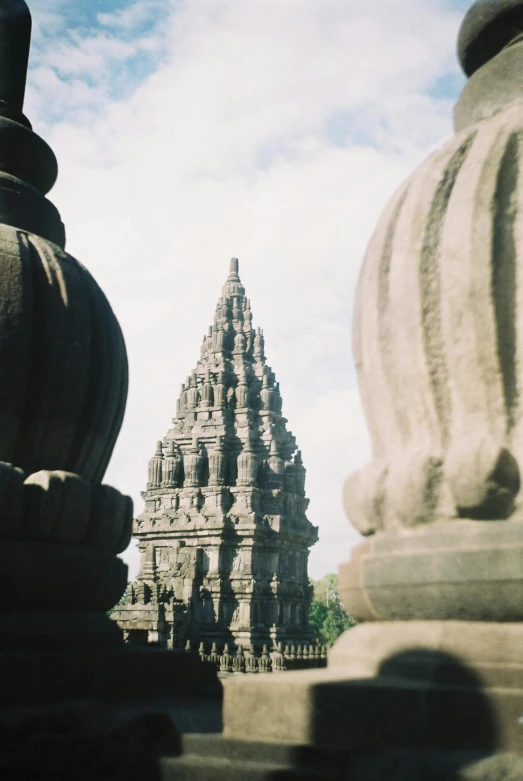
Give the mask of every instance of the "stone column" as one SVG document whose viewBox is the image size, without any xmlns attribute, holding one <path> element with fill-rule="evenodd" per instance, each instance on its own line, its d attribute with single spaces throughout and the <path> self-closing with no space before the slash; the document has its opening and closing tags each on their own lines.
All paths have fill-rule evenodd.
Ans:
<svg viewBox="0 0 523 781">
<path fill-rule="evenodd" d="M 362 757 L 381 756 L 365 777 L 376 781 L 405 778 L 417 766 L 419 778 L 429 777 L 431 758 L 447 779 L 457 768 L 500 750 L 523 754 L 523 504 L 519 471 L 523 462 L 523 231 L 523 156 L 520 148 L 523 135 L 523 0 L 479 0 L 468 12 L 459 35 L 459 57 L 469 79 L 455 110 L 456 135 L 414 173 L 389 202 L 368 247 L 358 288 L 354 325 L 354 355 L 374 453 L 372 462 L 348 480 L 343 494 L 349 519 L 366 538 L 341 570 L 340 591 L 349 612 L 363 623 L 345 634 L 330 653 L 328 671 L 279 675 L 277 685 L 233 683 L 225 689 L 225 734 L 276 741 L 281 734 L 294 743 L 351 748 Z M 484 777 L 501 778 L 504 759 L 496 758 Z M 248 720 L 248 709 L 255 703 L 272 718 Z M 410 751 L 409 759 L 386 760 L 387 751 Z"/>
</svg>

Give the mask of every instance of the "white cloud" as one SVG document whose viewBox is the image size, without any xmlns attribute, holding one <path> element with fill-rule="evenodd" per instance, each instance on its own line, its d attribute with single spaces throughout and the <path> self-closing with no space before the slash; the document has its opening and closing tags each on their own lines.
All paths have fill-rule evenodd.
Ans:
<svg viewBox="0 0 523 781">
<path fill-rule="evenodd" d="M 131 387 L 125 423 L 106 480 L 132 495 L 140 512 L 147 463 L 156 441 L 169 427 L 181 383 L 197 361 L 202 336 L 210 322 L 231 255 L 240 257 L 242 278 L 253 303 L 255 324 L 264 327 L 268 357 L 282 385 L 285 413 L 303 451 L 308 474 L 311 520 L 320 527 L 320 542 L 312 554 L 312 574 L 318 576 L 345 561 L 356 538 L 342 512 L 340 497 L 344 477 L 369 459 L 369 444 L 356 387 L 350 347 L 350 321 L 355 284 L 365 247 L 385 201 L 415 163 L 450 132 L 450 103 L 427 96 L 433 81 L 453 68 L 457 16 L 438 0 L 251 0 L 195 0 L 175 5 L 162 24 L 160 46 L 164 54 L 155 69 L 127 99 L 110 100 L 112 80 L 151 34 L 141 32 L 145 3 L 133 3 L 119 15 L 98 15 L 102 27 L 43 54 L 33 75 L 27 112 L 52 143 L 60 162 L 60 179 L 52 196 L 67 226 L 69 248 L 92 272 L 108 296 L 122 324 L 129 351 Z M 53 100 L 72 115 L 54 122 L 45 107 Z"/>
<path fill-rule="evenodd" d="M 100 25 L 111 28 L 114 28 L 120 32 L 128 33 L 133 31 L 154 20 L 155 16 L 161 13 L 168 4 L 168 0 L 141 0 L 123 8 L 110 12 L 97 13 L 97 20 Z"/>
</svg>

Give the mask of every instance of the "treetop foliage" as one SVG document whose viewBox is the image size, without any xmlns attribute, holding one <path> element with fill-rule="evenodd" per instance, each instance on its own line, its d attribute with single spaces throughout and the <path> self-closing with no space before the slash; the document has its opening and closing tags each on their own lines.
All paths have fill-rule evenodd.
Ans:
<svg viewBox="0 0 523 781">
<path fill-rule="evenodd" d="M 346 611 L 340 599 L 338 589 L 338 575 L 330 572 L 318 581 L 310 580 L 312 594 L 309 615 L 309 622 L 314 634 L 317 643 L 331 647 L 341 634 L 357 623 Z"/>
</svg>

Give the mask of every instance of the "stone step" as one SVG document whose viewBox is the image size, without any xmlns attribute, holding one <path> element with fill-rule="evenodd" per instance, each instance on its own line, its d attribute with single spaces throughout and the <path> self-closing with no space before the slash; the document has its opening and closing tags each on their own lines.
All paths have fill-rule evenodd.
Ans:
<svg viewBox="0 0 523 781">
<path fill-rule="evenodd" d="M 337 749 L 325 749 L 305 745 L 301 746 L 255 741 L 247 741 L 224 737 L 220 734 L 184 734 L 183 739 L 183 752 L 190 755 L 213 757 L 217 759 L 225 759 L 246 760 L 256 762 L 267 762 L 269 758 L 271 762 L 280 765 L 297 766 L 313 769 L 346 770 L 349 762 L 349 752 Z"/>
<path fill-rule="evenodd" d="M 161 777 L 162 781 L 277 781 L 318 781 L 320 777 L 314 770 L 312 774 L 305 773 L 303 769 L 265 763 L 212 758 L 208 757 L 197 757 L 193 755 L 187 755 L 179 758 L 163 760 Z"/>
<path fill-rule="evenodd" d="M 175 758 L 166 758 L 162 760 L 162 781 L 270 781 L 322 781 L 341 781 L 346 775 L 349 763 L 349 758 L 347 752 L 322 750 L 296 746 L 224 739 L 221 735 L 207 735 L 183 735 L 183 755 Z"/>
</svg>

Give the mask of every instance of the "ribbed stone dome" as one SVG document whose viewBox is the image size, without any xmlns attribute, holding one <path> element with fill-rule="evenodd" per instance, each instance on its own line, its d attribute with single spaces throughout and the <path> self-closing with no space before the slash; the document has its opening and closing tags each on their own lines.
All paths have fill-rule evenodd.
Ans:
<svg viewBox="0 0 523 781">
<path fill-rule="evenodd" d="M 80 475 L 89 482 L 100 482 L 105 472 L 123 419 L 128 383 L 126 350 L 119 325 L 105 296 L 90 274 L 81 264 L 55 244 L 43 238 L 7 225 L 0 225 L 0 336 L 0 366 L 5 368 L 0 374 L 0 462 L 13 463 L 29 474 L 42 470 L 62 470 Z"/>
<path fill-rule="evenodd" d="M 361 393 L 373 442 L 374 462 L 347 482 L 345 497 L 349 518 L 364 534 L 399 526 L 412 526 L 439 518 L 465 517 L 487 519 L 507 518 L 513 513 L 520 486 L 519 467 L 523 462 L 523 189 L 522 185 L 523 100 L 517 100 L 501 112 L 457 134 L 441 150 L 431 155 L 400 188 L 388 205 L 370 243 L 359 282 L 354 325 L 354 348 Z"/>
</svg>

